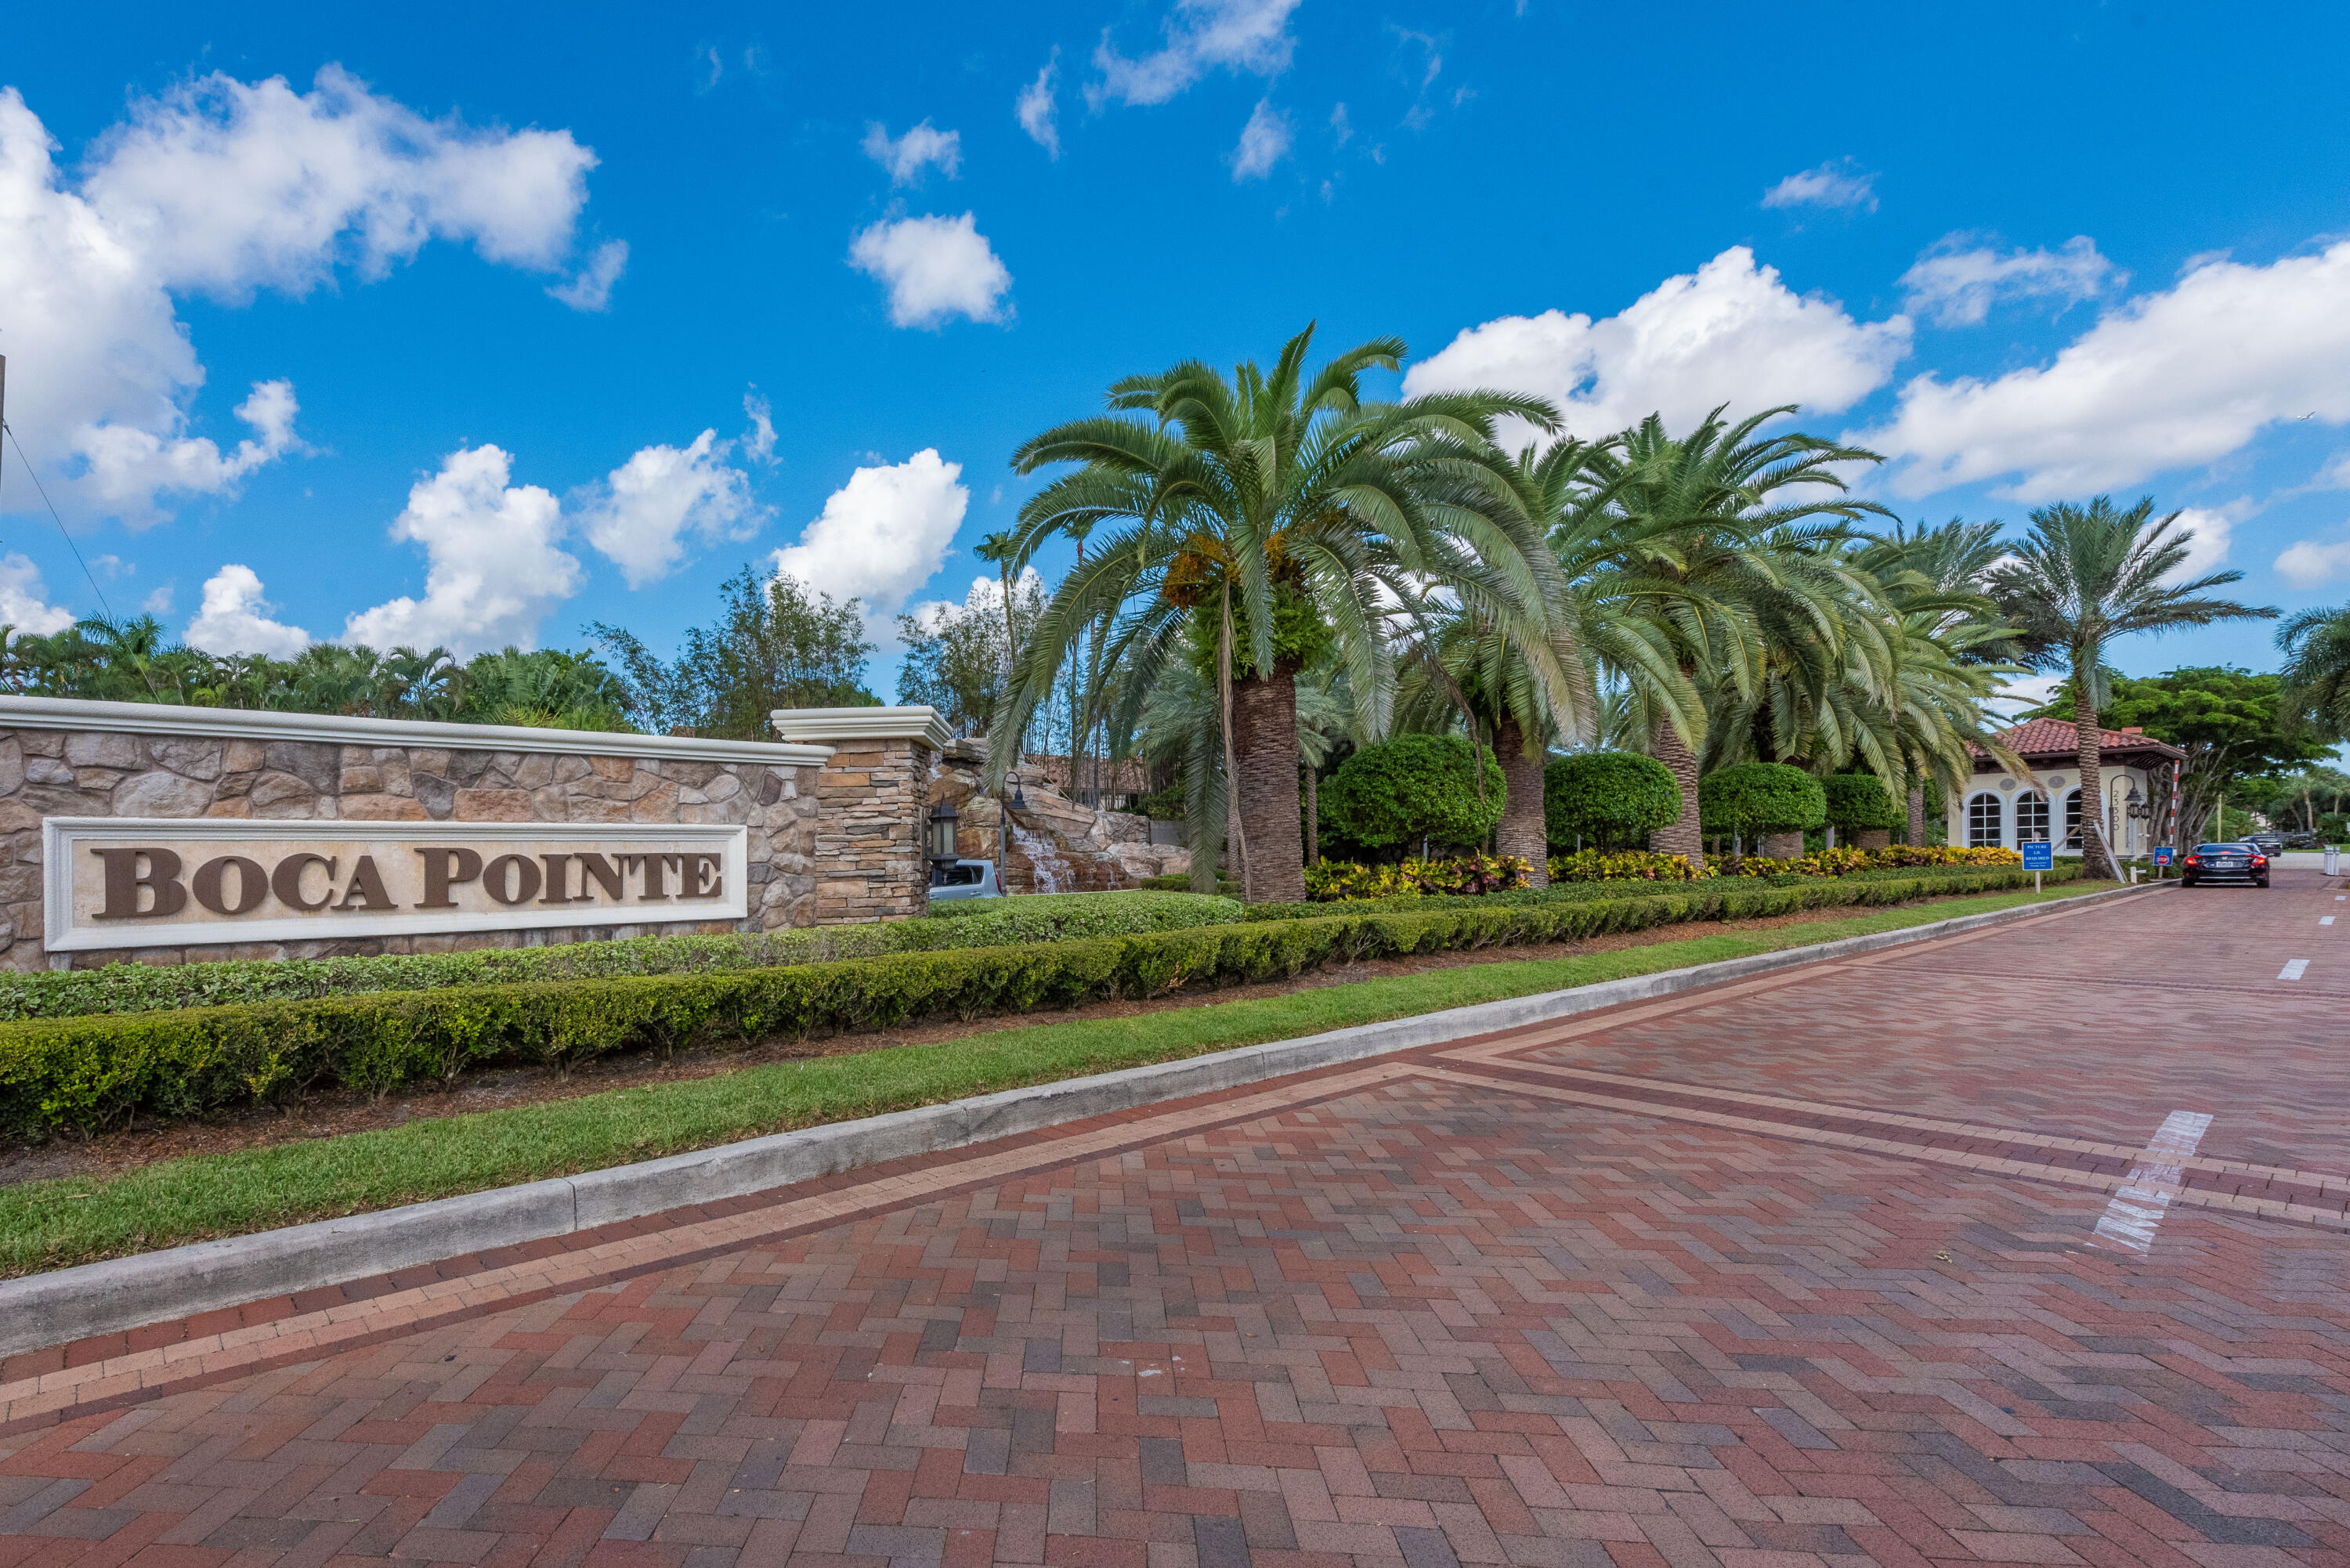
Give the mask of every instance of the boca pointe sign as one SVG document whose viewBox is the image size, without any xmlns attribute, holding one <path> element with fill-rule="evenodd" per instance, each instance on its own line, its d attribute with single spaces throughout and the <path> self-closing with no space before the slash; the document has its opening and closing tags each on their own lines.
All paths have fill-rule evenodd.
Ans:
<svg viewBox="0 0 2350 1568">
<path fill-rule="evenodd" d="M 53 817 L 44 821 L 46 946 L 54 951 L 465 933 L 482 931 L 743 919 L 748 910 L 748 832 L 741 826 L 299 821 Z"/>
</svg>

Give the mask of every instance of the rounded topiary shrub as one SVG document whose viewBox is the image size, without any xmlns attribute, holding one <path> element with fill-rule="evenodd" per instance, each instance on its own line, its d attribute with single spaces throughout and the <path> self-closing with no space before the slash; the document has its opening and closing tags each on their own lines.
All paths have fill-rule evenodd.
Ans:
<svg viewBox="0 0 2350 1568">
<path fill-rule="evenodd" d="M 1745 835 L 1792 833 L 1823 826 L 1826 816 L 1825 794 L 1818 779 L 1798 768 L 1780 763 L 1747 763 L 1721 769 L 1700 781 L 1700 827 L 1707 833 Z"/>
<path fill-rule="evenodd" d="M 1435 847 L 1473 847 L 1483 840 L 1501 818 L 1507 797 L 1503 775 L 1492 753 L 1479 749 L 1485 783 L 1481 805 L 1468 742 L 1460 737 L 1414 734 L 1399 736 L 1352 753 L 1320 789 L 1320 822 L 1326 836 L 1365 850 L 1419 849 L 1423 838 Z"/>
<path fill-rule="evenodd" d="M 1632 753 L 1601 752 L 1565 756 L 1549 761 L 1544 771 L 1545 837 L 1553 847 L 1573 849 L 1581 845 L 1606 847 L 1645 846 L 1650 833 L 1674 823 L 1680 812 L 1680 791 L 1670 769 L 1656 759 Z"/>
<path fill-rule="evenodd" d="M 1825 822 L 1842 830 L 1859 831 L 1891 828 L 1906 822 L 1906 807 L 1896 803 L 1880 780 L 1874 774 L 1839 774 L 1820 780 L 1825 801 Z"/>
</svg>

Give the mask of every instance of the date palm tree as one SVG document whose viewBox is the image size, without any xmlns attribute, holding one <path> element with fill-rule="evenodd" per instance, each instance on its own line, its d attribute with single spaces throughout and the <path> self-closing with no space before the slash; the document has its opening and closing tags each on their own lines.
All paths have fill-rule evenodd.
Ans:
<svg viewBox="0 0 2350 1568">
<path fill-rule="evenodd" d="M 1988 576 L 1989 595 L 2018 633 L 2022 663 L 2037 670 L 2064 671 L 2072 682 L 2078 745 L 2085 873 L 2093 878 L 2114 879 L 2118 874 L 2097 819 L 2102 790 L 2099 710 L 2112 699 L 2105 649 L 2118 638 L 2242 618 L 2274 618 L 2278 610 L 2209 597 L 2210 591 L 2241 580 L 2242 573 L 2230 570 L 2169 583 L 2189 559 L 2193 530 L 2179 526 L 2177 511 L 2155 521 L 2150 495 L 2125 512 L 2102 494 L 2085 506 L 2062 503 L 2032 512 L 2030 532 Z"/>
<path fill-rule="evenodd" d="M 2276 644 L 2286 659 L 2283 675 L 2286 692 L 2308 722 L 2329 740 L 2350 739 L 2350 608 L 2311 608 L 2288 617 L 2277 629 Z"/>
<path fill-rule="evenodd" d="M 1536 588 L 1553 606 L 1546 619 L 1565 630 L 1545 643 L 1528 637 L 1530 619 L 1471 593 L 1456 597 L 1451 614 L 1439 613 L 1434 632 L 1416 639 L 1409 660 L 1414 679 L 1398 713 L 1408 727 L 1445 728 L 1458 711 L 1479 744 L 1490 740 L 1503 774 L 1507 797 L 1496 835 L 1497 849 L 1528 860 L 1535 887 L 1548 884 L 1544 774 L 1552 744 L 1589 743 L 1606 721 L 1596 691 L 1606 686 L 1638 690 L 1651 707 L 1684 727 L 1701 723 L 1701 706 L 1658 623 L 1642 608 L 1645 595 L 1663 587 L 1626 572 L 1621 560 L 1639 526 L 1610 514 L 1608 485 L 1594 470 L 1595 459 L 1616 443 L 1569 440 L 1522 449 L 1513 462 L 1483 463 L 1461 473 L 1471 492 L 1462 504 L 1492 515 L 1511 535 L 1537 535 L 1547 543 L 1545 571 Z M 1544 678 L 1537 660 L 1548 650 L 1570 646 L 1581 655 L 1564 708 L 1552 699 L 1555 683 Z"/>
<path fill-rule="evenodd" d="M 1769 409 L 1730 425 L 1719 406 L 1685 436 L 1673 437 L 1654 414 L 1594 462 L 1621 536 L 1616 557 L 1630 598 L 1672 645 L 1681 678 L 1704 691 L 1707 707 L 1753 701 L 1775 664 L 1783 684 L 1815 691 L 1856 656 L 1881 676 L 1890 666 L 1879 621 L 1854 609 L 1872 597 L 1863 576 L 1835 549 L 1860 519 L 1886 509 L 1849 495 L 1840 465 L 1882 461 L 1877 453 L 1799 433 L 1758 435 L 1761 425 L 1796 410 L 1791 406 Z M 1680 819 L 1652 836 L 1652 849 L 1702 861 L 1698 784 L 1713 725 L 1656 708 L 1647 693 L 1633 693 L 1648 721 L 1648 750 L 1673 772 L 1683 796 Z"/>
<path fill-rule="evenodd" d="M 1048 697 L 1060 666 L 1109 617 L 1118 621 L 1103 658 L 1118 665 L 1128 686 L 1146 691 L 1165 661 L 1188 655 L 1212 669 L 1223 739 L 1230 841 L 1247 898 L 1258 901 L 1304 898 L 1295 675 L 1327 647 L 1344 659 L 1361 734 L 1381 734 L 1393 680 L 1381 621 L 1430 581 L 1472 583 L 1521 605 L 1536 604 L 1537 540 L 1516 539 L 1450 498 L 1463 467 L 1489 450 L 1494 420 L 1509 414 L 1548 428 L 1555 415 L 1541 400 L 1491 392 L 1431 394 L 1385 405 L 1362 400 L 1363 374 L 1400 365 L 1405 346 L 1391 337 L 1365 342 L 1307 374 L 1312 327 L 1286 342 L 1270 371 L 1244 362 L 1230 376 L 1196 360 L 1113 385 L 1107 412 L 1045 431 L 1014 454 L 1018 472 L 1075 463 L 1023 507 L 1017 538 L 1023 560 L 1051 536 L 1097 529 L 1086 558 L 1064 579 L 1030 639 L 996 728 L 1007 740 Z M 989 769 L 998 774 L 1009 750 L 991 738 Z"/>
</svg>

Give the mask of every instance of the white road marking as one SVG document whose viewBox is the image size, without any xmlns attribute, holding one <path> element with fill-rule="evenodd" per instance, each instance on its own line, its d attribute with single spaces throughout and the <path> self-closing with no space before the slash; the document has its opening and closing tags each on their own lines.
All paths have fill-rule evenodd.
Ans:
<svg viewBox="0 0 2350 1568">
<path fill-rule="evenodd" d="M 2335 923 L 2335 917 L 2332 916 L 2320 917 L 2319 922 L 2321 926 L 2330 926 Z"/>
<path fill-rule="evenodd" d="M 2277 978 L 2282 981 L 2297 980 L 2303 977 L 2311 961 L 2304 959 L 2296 959 L 2286 962 Z"/>
<path fill-rule="evenodd" d="M 2183 1181 L 2181 1162 L 2194 1155 L 2212 1118 L 2207 1114 L 2176 1110 L 2168 1115 L 2148 1143 L 2147 1153 L 2153 1158 L 2148 1163 L 2132 1168 L 2127 1185 L 2118 1189 L 2095 1229 L 2097 1238 L 2138 1252 L 2148 1251 L 2170 1196 L 2160 1189 L 2179 1187 Z"/>
</svg>

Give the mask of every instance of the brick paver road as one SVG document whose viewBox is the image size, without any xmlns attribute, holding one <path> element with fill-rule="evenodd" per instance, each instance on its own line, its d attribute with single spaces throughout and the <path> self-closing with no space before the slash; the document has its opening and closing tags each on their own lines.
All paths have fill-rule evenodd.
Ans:
<svg viewBox="0 0 2350 1568">
<path fill-rule="evenodd" d="M 2350 1561 L 2349 1167 L 2350 919 L 2336 883 L 2289 871 L 2272 892 L 2175 891 L 1130 1116 L 551 1246 L 11 1361 L 0 1374 L 0 1563 L 278 1565 L 399 1561 L 899 1568 L 1004 1563 L 1156 1568 L 1784 1568 L 1818 1562 L 2250 1564 Z"/>
</svg>

